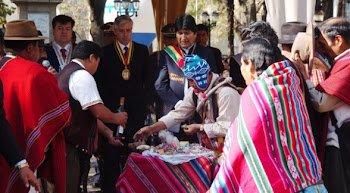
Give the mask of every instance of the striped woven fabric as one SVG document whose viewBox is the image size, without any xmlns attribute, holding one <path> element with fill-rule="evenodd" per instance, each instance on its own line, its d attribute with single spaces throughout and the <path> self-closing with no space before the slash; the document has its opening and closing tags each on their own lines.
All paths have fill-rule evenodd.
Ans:
<svg viewBox="0 0 350 193">
<path fill-rule="evenodd" d="M 217 163 L 215 158 L 198 158 L 182 164 L 176 165 L 172 165 L 163 161 L 158 158 L 154 158 L 133 153 L 129 157 L 126 164 L 124 172 L 120 176 L 116 185 L 117 192 L 158 192 L 162 193 L 167 192 L 206 192 L 209 188 L 213 179 L 213 172 Z"/>
<path fill-rule="evenodd" d="M 241 103 L 239 115 L 231 127 L 226 137 L 224 152 L 224 161 L 215 178 L 209 192 L 288 192 L 296 192 L 314 184 L 321 179 L 321 166 L 316 154 L 315 145 L 308 116 L 300 86 L 300 81 L 297 77 L 294 69 L 290 67 L 287 61 L 271 64 L 266 71 L 250 85 L 245 90 L 241 98 Z"/>
<path fill-rule="evenodd" d="M 339 98 L 349 105 L 350 105 L 350 64 L 349 66 L 350 60 L 350 49 L 349 49 L 342 54 L 336 58 L 335 63 L 327 79 L 318 85 L 317 89 L 331 95 L 335 96 Z"/>
</svg>

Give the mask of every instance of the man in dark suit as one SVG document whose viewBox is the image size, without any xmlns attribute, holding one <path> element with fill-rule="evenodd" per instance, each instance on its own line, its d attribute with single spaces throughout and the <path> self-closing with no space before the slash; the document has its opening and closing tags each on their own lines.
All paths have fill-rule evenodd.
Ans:
<svg viewBox="0 0 350 193">
<path fill-rule="evenodd" d="M 46 49 L 48 59 L 52 67 L 58 72 L 59 72 L 69 63 L 71 59 L 71 55 L 73 48 L 72 42 L 71 41 L 72 39 L 73 29 L 75 22 L 71 17 L 64 15 L 59 15 L 52 19 L 52 24 L 54 41 L 52 42 L 52 46 L 47 46 Z"/>
<path fill-rule="evenodd" d="M 198 24 L 197 26 L 198 30 L 197 33 L 197 37 L 196 41 L 198 45 L 199 44 L 204 47 L 210 48 L 212 50 L 214 54 L 215 60 L 217 67 L 217 71 L 218 73 L 222 73 L 224 69 L 224 67 L 222 61 L 222 54 L 220 50 L 218 48 L 212 47 L 208 45 L 207 44 L 209 37 L 209 30 L 207 26 L 203 24 Z"/>
<path fill-rule="evenodd" d="M 19 169 L 19 175 L 21 179 L 28 188 L 29 184 L 34 187 L 37 191 L 41 191 L 39 182 L 34 175 L 23 155 L 12 132 L 12 130 L 6 118 L 5 113 L 3 106 L 3 85 L 0 79 L 0 154 L 5 158 L 7 162 L 10 166 L 14 166 Z"/>
<path fill-rule="evenodd" d="M 184 95 L 188 88 L 188 84 L 184 74 L 182 70 L 178 66 L 177 61 L 182 57 L 186 55 L 195 54 L 206 60 L 210 66 L 212 72 L 217 73 L 216 62 L 212 50 L 208 48 L 202 46 L 196 43 L 197 31 L 197 27 L 194 18 L 190 15 L 185 14 L 180 16 L 176 19 L 175 26 L 177 45 L 171 45 L 162 50 L 160 54 L 158 74 L 155 84 L 155 88 L 160 97 L 162 98 L 164 106 L 164 114 L 166 114 L 172 110 L 175 106 L 177 102 L 183 99 Z M 180 139 L 185 137 L 183 130 L 184 129 L 180 129 L 180 125 L 177 125 L 169 130 L 173 132 L 179 134 L 177 135 Z"/>
<path fill-rule="evenodd" d="M 120 97 L 125 97 L 125 110 L 128 114 L 128 119 L 124 133 L 125 137 L 126 143 L 133 142 L 132 138 L 139 128 L 143 127 L 146 116 L 146 101 L 147 92 L 151 90 L 151 76 L 149 64 L 149 55 L 147 47 L 132 41 L 131 38 L 133 23 L 129 16 L 123 15 L 117 17 L 114 22 L 114 32 L 118 38 L 115 43 L 105 46 L 102 50 L 102 56 L 101 61 L 95 76 L 100 95 L 105 105 L 112 111 L 116 111 L 120 103 Z M 120 148 L 109 145 L 108 142 L 104 142 L 104 169 L 105 175 L 103 181 L 103 192 L 115 192 L 115 184 L 119 175 L 119 164 L 120 156 L 119 152 Z M 108 125 L 112 129 L 116 129 L 116 126 Z"/>
</svg>

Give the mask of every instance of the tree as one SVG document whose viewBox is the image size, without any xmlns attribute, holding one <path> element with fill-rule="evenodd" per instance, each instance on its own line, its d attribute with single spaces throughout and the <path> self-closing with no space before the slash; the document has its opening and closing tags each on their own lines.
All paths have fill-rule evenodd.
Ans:
<svg viewBox="0 0 350 193">
<path fill-rule="evenodd" d="M 89 17 L 90 13 L 90 8 L 88 3 L 84 0 L 64 0 L 62 3 L 57 6 L 58 10 L 59 10 L 59 14 L 62 14 L 67 15 L 71 17 L 75 20 L 75 25 L 73 29 L 76 33 L 77 37 L 82 40 L 90 39 L 90 35 L 89 31 L 90 27 Z"/>
<path fill-rule="evenodd" d="M 14 7 L 10 7 L 6 4 L 2 1 L 4 0 L 0 0 L 0 26 L 3 26 L 7 22 L 6 20 L 6 16 L 11 15 L 14 13 L 15 9 Z"/>
<path fill-rule="evenodd" d="M 333 0 L 316 0 L 315 13 L 320 13 L 324 15 L 323 20 L 333 17 Z M 345 15 L 345 4 L 350 2 L 350 0 L 338 0 L 337 8 L 338 7 L 337 13 L 337 17 L 344 17 Z"/>
<path fill-rule="evenodd" d="M 91 23 L 91 27 L 90 32 L 94 42 L 99 43 L 97 44 L 103 45 L 103 33 L 100 29 L 100 25 L 101 27 L 104 23 L 103 20 L 105 4 L 106 4 L 106 0 L 89 0 L 89 2 L 91 9 L 90 17 Z"/>
</svg>

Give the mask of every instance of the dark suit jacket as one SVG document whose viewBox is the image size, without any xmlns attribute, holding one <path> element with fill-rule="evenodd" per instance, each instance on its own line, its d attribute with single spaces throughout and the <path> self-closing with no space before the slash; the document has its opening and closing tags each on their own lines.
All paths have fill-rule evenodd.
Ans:
<svg viewBox="0 0 350 193">
<path fill-rule="evenodd" d="M 157 92 L 163 101 L 166 115 L 171 109 L 172 110 L 175 105 L 178 101 L 183 99 L 184 95 L 184 85 L 185 77 L 183 72 L 164 50 L 162 50 L 160 56 L 158 74 L 157 79 L 155 83 L 155 88 Z M 206 60 L 210 66 L 213 72 L 217 72 L 215 60 L 212 50 L 209 48 L 201 46 L 197 44 L 195 49 L 193 53 Z M 192 48 L 189 53 L 192 53 Z"/>
<path fill-rule="evenodd" d="M 51 66 L 58 72 L 60 72 L 60 68 L 59 70 L 60 65 L 56 54 L 52 46 L 45 46 L 47 54 L 47 58 L 49 61 Z M 72 43 L 73 49 L 74 49 L 75 44 L 74 46 Z M 68 64 L 70 62 L 69 60 Z"/>
<path fill-rule="evenodd" d="M 24 159 L 24 157 L 22 153 L 17 144 L 17 142 L 12 132 L 12 130 L 9 124 L 6 119 L 5 112 L 3 108 L 3 88 L 1 80 L 0 81 L 0 153 L 6 160 L 10 166 L 13 166 L 20 161 Z"/>
<path fill-rule="evenodd" d="M 151 69 L 149 66 L 149 54 L 146 46 L 134 42 L 134 50 L 129 69 L 131 75 L 130 80 L 126 81 L 121 76 L 124 69 L 124 65 L 117 54 L 114 43 L 103 47 L 102 51 L 103 55 L 100 64 L 96 73 L 94 76 L 102 99 L 104 103 L 110 110 L 115 112 L 119 106 L 120 97 L 125 97 L 125 109 L 128 114 L 128 119 L 125 131 L 127 141 L 132 141 L 133 134 L 144 125 L 144 121 L 146 117 L 146 97 L 150 95 L 147 92 L 151 90 Z"/>
<path fill-rule="evenodd" d="M 217 73 L 219 74 L 223 72 L 224 68 L 222 61 L 222 55 L 221 51 L 217 48 L 209 46 L 206 46 L 211 49 L 212 49 L 212 50 L 214 54 L 216 65 L 217 69 Z"/>
<path fill-rule="evenodd" d="M 45 46 L 46 48 L 47 56 L 51 66 L 54 68 L 55 68 L 56 71 L 59 72 L 59 62 L 57 58 L 57 56 L 53 48 L 54 47 L 49 46 Z"/>
</svg>

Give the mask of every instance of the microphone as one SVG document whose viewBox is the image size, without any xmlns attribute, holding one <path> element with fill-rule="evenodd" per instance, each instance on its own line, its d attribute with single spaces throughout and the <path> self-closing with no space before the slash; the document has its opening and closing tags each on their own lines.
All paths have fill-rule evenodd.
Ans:
<svg viewBox="0 0 350 193">
<path fill-rule="evenodd" d="M 51 66 L 49 61 L 47 60 L 43 60 L 42 63 L 43 66 L 47 69 Z"/>
</svg>

